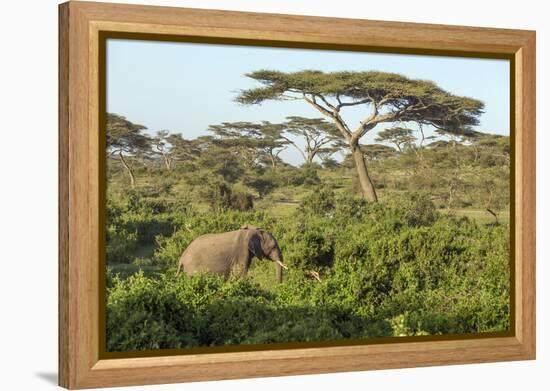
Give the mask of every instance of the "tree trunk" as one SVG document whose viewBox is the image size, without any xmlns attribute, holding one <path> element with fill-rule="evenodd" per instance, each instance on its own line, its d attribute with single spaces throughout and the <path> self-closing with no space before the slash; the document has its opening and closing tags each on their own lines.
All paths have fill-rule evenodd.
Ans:
<svg viewBox="0 0 550 391">
<path fill-rule="evenodd" d="M 313 162 L 316 154 L 316 151 L 312 150 L 308 150 L 307 153 L 307 162 L 310 166 Z"/>
<path fill-rule="evenodd" d="M 272 167 L 272 168 L 276 168 L 277 164 L 276 161 L 276 157 L 272 154 L 274 153 L 270 152 L 269 155 Z"/>
<path fill-rule="evenodd" d="M 135 186 L 135 177 L 132 169 L 127 163 L 124 158 L 122 151 L 119 152 L 119 157 L 122 163 L 126 169 L 130 178 L 130 183 L 132 188 L 136 187 Z"/>
<path fill-rule="evenodd" d="M 163 153 L 163 157 L 166 169 L 169 171 L 171 170 L 171 164 L 172 162 L 170 158 L 164 154 Z"/>
<path fill-rule="evenodd" d="M 451 183 L 450 188 L 449 186 L 449 190 L 448 201 L 447 210 L 450 211 L 452 206 L 453 201 L 453 197 L 455 189 L 454 183 Z"/>
<path fill-rule="evenodd" d="M 350 145 L 356 168 L 363 197 L 367 200 L 371 202 L 377 202 L 378 200 L 376 192 L 373 184 L 368 172 L 366 163 L 363 154 L 358 145 Z"/>
</svg>

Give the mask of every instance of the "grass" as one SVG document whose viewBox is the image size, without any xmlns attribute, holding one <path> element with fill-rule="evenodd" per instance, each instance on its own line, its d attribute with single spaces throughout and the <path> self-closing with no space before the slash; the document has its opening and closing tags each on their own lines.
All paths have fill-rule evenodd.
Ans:
<svg viewBox="0 0 550 391">
<path fill-rule="evenodd" d="M 451 213 L 460 216 L 464 216 L 474 220 L 482 224 L 491 224 L 495 222 L 494 217 L 490 213 L 485 210 L 481 209 L 458 208 L 456 209 L 451 209 Z M 504 210 L 500 212 L 499 211 L 498 216 L 499 222 L 503 223 L 505 222 L 509 222 L 509 210 Z"/>
</svg>

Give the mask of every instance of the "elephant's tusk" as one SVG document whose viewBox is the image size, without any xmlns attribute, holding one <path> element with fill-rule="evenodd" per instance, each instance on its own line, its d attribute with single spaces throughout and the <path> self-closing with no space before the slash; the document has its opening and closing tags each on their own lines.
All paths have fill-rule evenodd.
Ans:
<svg viewBox="0 0 550 391">
<path fill-rule="evenodd" d="M 321 280 L 320 276 L 318 272 L 313 270 L 311 270 L 310 269 L 309 274 L 319 282 L 321 282 Z"/>
<path fill-rule="evenodd" d="M 276 261 L 276 263 L 286 270 L 289 268 L 280 261 Z"/>
</svg>

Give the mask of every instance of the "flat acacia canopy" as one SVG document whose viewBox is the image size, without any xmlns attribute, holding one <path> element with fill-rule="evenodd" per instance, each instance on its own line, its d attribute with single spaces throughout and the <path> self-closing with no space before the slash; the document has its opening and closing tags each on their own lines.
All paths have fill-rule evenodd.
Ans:
<svg viewBox="0 0 550 391">
<path fill-rule="evenodd" d="M 411 121 L 432 125 L 438 128 L 452 129 L 461 128 L 478 124 L 478 117 L 483 111 L 484 103 L 472 98 L 456 96 L 444 90 L 431 81 L 411 79 L 399 74 L 374 71 L 354 72 L 326 72 L 315 70 L 309 70 L 287 73 L 270 70 L 260 70 L 245 75 L 259 82 L 264 86 L 241 91 L 236 100 L 244 104 L 258 104 L 268 100 L 302 99 L 308 100 L 333 114 L 339 113 L 342 107 L 369 104 L 373 106 L 373 113 L 360 125 L 366 131 L 381 122 Z"/>
</svg>

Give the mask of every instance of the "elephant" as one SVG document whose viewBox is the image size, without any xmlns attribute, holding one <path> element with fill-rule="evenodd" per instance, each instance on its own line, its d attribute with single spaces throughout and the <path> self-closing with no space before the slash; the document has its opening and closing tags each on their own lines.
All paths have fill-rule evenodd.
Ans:
<svg viewBox="0 0 550 391">
<path fill-rule="evenodd" d="M 188 276 L 201 271 L 222 275 L 227 279 L 231 273 L 240 273 L 243 277 L 247 275 L 253 257 L 260 259 L 269 259 L 275 263 L 277 281 L 282 283 L 283 269 L 287 269 L 283 262 L 282 253 L 277 241 L 270 232 L 251 225 L 244 225 L 238 230 L 221 233 L 200 235 L 184 251 L 179 260 L 176 277 L 182 269 Z"/>
</svg>

